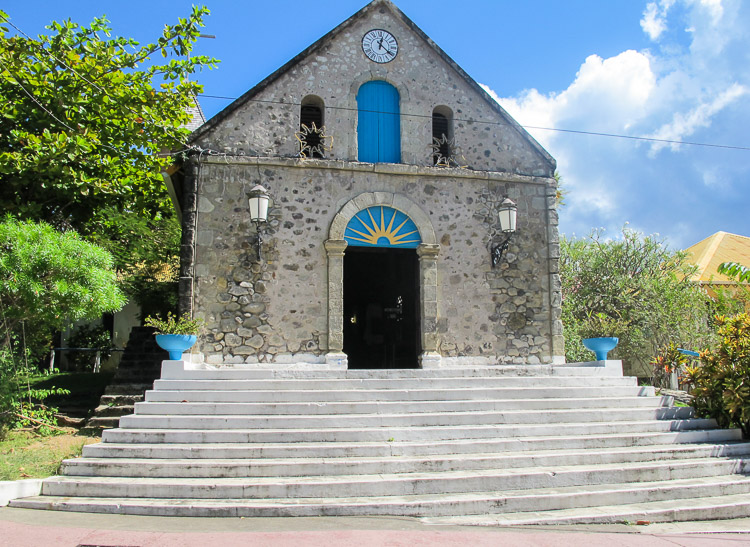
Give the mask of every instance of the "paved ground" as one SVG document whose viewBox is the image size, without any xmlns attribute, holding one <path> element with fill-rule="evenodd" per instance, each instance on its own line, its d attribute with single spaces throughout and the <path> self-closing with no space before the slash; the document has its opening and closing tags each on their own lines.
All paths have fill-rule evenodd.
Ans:
<svg viewBox="0 0 750 547">
<path fill-rule="evenodd" d="M 502 546 L 567 547 L 605 546 L 672 547 L 733 546 L 750 545 L 750 518 L 733 520 L 632 526 L 621 525 L 503 528 L 442 527 L 425 525 L 416 519 L 375 517 L 365 518 L 203 518 L 147 517 L 35 511 L 0 507 L 0 545 L 11 547 L 31 546 L 164 547 L 230 547 L 236 545 L 252 547 L 358 546 L 418 547 L 469 546 L 476 547 Z"/>
</svg>

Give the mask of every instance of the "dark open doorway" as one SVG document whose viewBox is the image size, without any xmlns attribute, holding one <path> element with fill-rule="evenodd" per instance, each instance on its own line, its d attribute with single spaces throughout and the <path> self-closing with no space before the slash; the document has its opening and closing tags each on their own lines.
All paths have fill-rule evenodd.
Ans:
<svg viewBox="0 0 750 547">
<path fill-rule="evenodd" d="M 348 355 L 349 368 L 370 369 L 393 368 L 417 368 L 419 348 L 418 261 L 415 249 L 349 247 L 344 254 L 344 352 Z"/>
</svg>

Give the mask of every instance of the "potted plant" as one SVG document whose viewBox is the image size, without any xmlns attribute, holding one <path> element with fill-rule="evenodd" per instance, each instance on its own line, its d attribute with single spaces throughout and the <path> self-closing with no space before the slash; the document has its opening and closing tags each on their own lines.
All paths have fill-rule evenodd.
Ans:
<svg viewBox="0 0 750 547">
<path fill-rule="evenodd" d="M 147 317 L 144 322 L 145 326 L 153 327 L 156 331 L 156 341 L 159 346 L 169 352 L 169 358 L 172 360 L 181 360 L 182 354 L 193 346 L 197 339 L 197 335 L 203 324 L 202 319 L 191 319 L 187 313 L 178 318 L 177 316 L 169 312 L 166 319 L 152 316 Z"/>
<path fill-rule="evenodd" d="M 616 319 L 604 313 L 601 312 L 593 314 L 589 314 L 582 323 L 579 329 L 583 345 L 588 349 L 596 354 L 596 360 L 606 360 L 608 352 L 615 348 L 619 341 L 619 336 L 624 330 L 622 323 Z"/>
</svg>

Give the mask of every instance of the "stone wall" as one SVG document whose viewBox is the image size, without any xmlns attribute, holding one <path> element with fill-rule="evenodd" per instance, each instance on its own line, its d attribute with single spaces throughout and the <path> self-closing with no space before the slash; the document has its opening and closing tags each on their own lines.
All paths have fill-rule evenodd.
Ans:
<svg viewBox="0 0 750 547">
<path fill-rule="evenodd" d="M 449 59 L 435 49 L 403 20 L 383 6 L 354 21 L 322 44 L 308 56 L 253 90 L 248 98 L 242 98 L 225 113 L 220 113 L 200 131 L 195 142 L 205 150 L 248 156 L 273 157 L 296 157 L 300 148 L 294 134 L 299 127 L 300 104 L 307 95 L 314 95 L 322 99 L 325 105 L 324 122 L 327 134 L 333 137 L 332 148 L 326 155 L 327 159 L 357 161 L 357 91 L 362 84 L 370 80 L 386 80 L 398 89 L 401 102 L 401 163 L 424 166 L 432 165 L 432 114 L 435 107 L 446 106 L 453 112 L 455 141 L 460 150 L 459 163 L 473 169 L 548 177 L 553 175 L 554 161 L 522 129 Z M 363 55 L 361 44 L 362 36 L 372 28 L 388 29 L 399 41 L 399 55 L 386 65 L 374 64 Z"/>
<path fill-rule="evenodd" d="M 196 226 L 193 262 L 193 304 L 197 316 L 205 317 L 209 330 L 200 342 L 209 362 L 229 363 L 300 360 L 322 361 L 329 349 L 328 266 L 325 246 L 333 219 L 343 206 L 361 194 L 373 192 L 401 196 L 419 208 L 431 222 L 439 248 L 437 260 L 437 352 L 447 362 L 548 362 L 563 354 L 559 310 L 560 289 L 557 274 L 558 251 L 553 178 L 388 164 L 363 164 L 320 160 L 204 158 L 197 179 Z M 518 203 L 518 231 L 498 268 L 491 268 L 489 248 L 499 241 L 496 208 L 505 196 Z M 260 263 L 255 258 L 255 228 L 248 219 L 247 193 L 257 183 L 268 188 L 273 200 Z"/>
</svg>

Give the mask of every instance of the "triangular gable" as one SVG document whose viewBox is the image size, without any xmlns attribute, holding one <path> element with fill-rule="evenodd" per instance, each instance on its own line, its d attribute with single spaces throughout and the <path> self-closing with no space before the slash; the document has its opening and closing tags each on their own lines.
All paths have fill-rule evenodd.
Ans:
<svg viewBox="0 0 750 547">
<path fill-rule="evenodd" d="M 550 171 L 555 170 L 556 162 L 552 156 L 473 79 L 446 53 L 407 16 L 389 0 L 374 0 L 311 45 L 230 104 L 205 123 L 191 135 L 190 141 L 194 142 L 228 118 L 237 110 L 275 82 L 282 76 L 348 28 L 358 20 L 364 17 L 374 10 L 383 7 L 388 9 L 419 37 L 475 91 L 500 117 L 538 152 L 550 166 Z"/>
<path fill-rule="evenodd" d="M 699 267 L 693 279 L 697 281 L 712 283 L 730 283 L 734 281 L 717 273 L 718 266 L 724 262 L 736 262 L 746 265 L 750 264 L 750 237 L 720 231 L 686 249 L 690 253 L 692 262 Z"/>
</svg>

